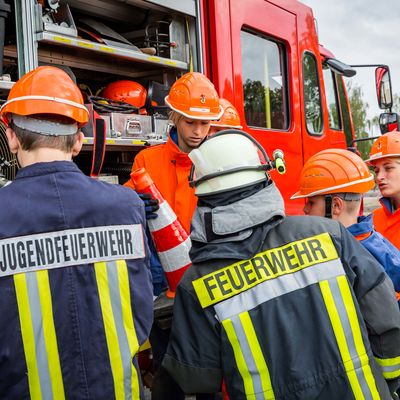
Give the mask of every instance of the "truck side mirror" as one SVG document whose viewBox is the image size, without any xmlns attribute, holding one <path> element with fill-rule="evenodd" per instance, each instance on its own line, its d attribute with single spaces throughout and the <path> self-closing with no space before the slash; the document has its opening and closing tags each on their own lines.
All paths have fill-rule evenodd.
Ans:
<svg viewBox="0 0 400 400">
<path fill-rule="evenodd" d="M 379 117 L 379 124 L 381 132 L 381 134 L 384 134 L 395 130 L 398 131 L 399 129 L 399 118 L 397 113 L 381 113 Z"/>
<path fill-rule="evenodd" d="M 376 88 L 379 108 L 384 109 L 391 109 L 393 101 L 392 98 L 392 92 L 390 75 L 389 66 L 380 66 L 376 68 L 375 73 Z"/>
<path fill-rule="evenodd" d="M 356 70 L 355 70 L 350 66 L 344 63 L 339 60 L 332 58 L 326 58 L 323 63 L 329 67 L 332 71 L 340 75 L 342 75 L 349 78 L 350 77 L 354 77 L 352 76 L 356 75 Z"/>
</svg>

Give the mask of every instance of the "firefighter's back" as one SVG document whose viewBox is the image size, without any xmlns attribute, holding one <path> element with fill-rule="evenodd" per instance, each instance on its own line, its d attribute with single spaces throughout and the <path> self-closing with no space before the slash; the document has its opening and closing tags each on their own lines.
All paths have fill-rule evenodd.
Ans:
<svg viewBox="0 0 400 400">
<path fill-rule="evenodd" d="M 120 187 L 113 187 L 84 176 L 71 161 L 33 164 L 20 170 L 15 181 L 1 191 L 1 202 L 8 205 L 0 210 L 0 259 L 1 264 L 0 341 L 0 398 L 5 399 L 52 398 L 84 399 L 88 398 L 111 399 L 129 391 L 139 396 L 139 381 L 136 362 L 132 365 L 132 357 L 136 354 L 139 344 L 145 340 L 151 325 L 152 305 L 149 271 L 145 266 L 146 245 L 143 239 L 144 212 L 141 202 L 133 191 Z"/>
</svg>

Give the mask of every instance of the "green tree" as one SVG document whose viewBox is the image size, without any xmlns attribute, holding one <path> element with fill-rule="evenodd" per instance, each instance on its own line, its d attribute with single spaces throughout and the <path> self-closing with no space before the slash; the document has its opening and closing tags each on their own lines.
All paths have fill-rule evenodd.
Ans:
<svg viewBox="0 0 400 400">
<path fill-rule="evenodd" d="M 368 103 L 363 100 L 363 92 L 361 87 L 357 85 L 352 83 L 351 81 L 347 81 L 346 85 L 350 106 L 354 129 L 355 139 L 367 138 L 371 135 L 367 132 L 367 126 L 370 130 L 371 126 L 371 122 L 367 120 L 367 111 L 369 107 Z M 373 140 L 369 140 L 365 141 L 357 142 L 357 147 L 360 152 L 362 158 L 364 159 L 368 158 L 370 150 Z"/>
</svg>

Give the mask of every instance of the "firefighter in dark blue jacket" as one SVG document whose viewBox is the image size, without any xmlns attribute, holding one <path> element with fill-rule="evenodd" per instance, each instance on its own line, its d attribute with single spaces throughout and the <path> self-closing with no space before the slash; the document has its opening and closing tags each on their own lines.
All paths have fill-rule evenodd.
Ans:
<svg viewBox="0 0 400 400">
<path fill-rule="evenodd" d="M 152 322 L 152 288 L 149 268 L 147 243 L 144 235 L 145 215 L 143 204 L 134 191 L 100 182 L 83 175 L 71 160 L 82 148 L 83 136 L 79 129 L 88 121 L 88 115 L 79 90 L 66 73 L 57 68 L 47 66 L 38 68 L 23 76 L 14 86 L 0 112 L 8 125 L 6 133 L 11 151 L 17 155 L 21 167 L 15 180 L 0 191 L 0 361 L 0 399 L 77 399 L 142 399 L 142 390 L 136 355 L 140 346 L 148 337 Z"/>
<path fill-rule="evenodd" d="M 324 218 L 299 216 L 285 217 L 283 198 L 265 171 L 277 166 L 278 160 L 270 161 L 263 148 L 251 137 L 242 132 L 222 131 L 212 136 L 189 154 L 194 164 L 193 184 L 199 201 L 192 221 L 190 257 L 193 263 L 181 280 L 175 297 L 173 322 L 169 345 L 163 365 L 187 393 L 210 393 L 218 391 L 224 381 L 230 398 L 236 400 L 262 399 L 273 400 L 390 400 L 399 383 L 400 371 L 400 312 L 396 302 L 392 283 L 380 265 L 352 236 L 339 222 Z"/>
</svg>

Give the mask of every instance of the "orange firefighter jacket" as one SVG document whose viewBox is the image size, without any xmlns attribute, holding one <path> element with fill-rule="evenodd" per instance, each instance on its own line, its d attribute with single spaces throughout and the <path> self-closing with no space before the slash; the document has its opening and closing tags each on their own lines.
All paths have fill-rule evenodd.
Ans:
<svg viewBox="0 0 400 400">
<path fill-rule="evenodd" d="M 176 213 L 179 221 L 187 232 L 190 233 L 190 222 L 197 203 L 197 199 L 194 194 L 194 189 L 190 187 L 188 179 L 192 163 L 187 154 L 181 151 L 170 137 L 166 143 L 143 150 L 136 157 L 131 171 L 144 167 L 151 177 L 162 195 Z M 130 180 L 124 185 L 134 189 L 134 183 Z"/>
<path fill-rule="evenodd" d="M 399 231 L 400 227 L 400 208 L 392 212 L 392 208 L 390 203 L 390 199 L 386 198 L 380 199 L 382 207 L 379 208 L 373 211 L 373 220 L 376 231 L 380 232 L 380 233 L 399 249 L 400 249 L 400 235 Z"/>
</svg>

